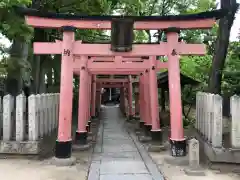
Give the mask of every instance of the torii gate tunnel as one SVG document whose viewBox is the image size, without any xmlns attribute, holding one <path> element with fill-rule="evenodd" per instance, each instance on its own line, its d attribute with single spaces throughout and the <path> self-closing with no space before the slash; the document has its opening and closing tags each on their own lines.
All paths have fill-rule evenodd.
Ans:
<svg viewBox="0 0 240 180">
<path fill-rule="evenodd" d="M 180 30 L 189 29 L 207 29 L 212 27 L 217 19 L 225 15 L 222 10 L 219 10 L 191 15 L 175 16 L 147 16 L 149 17 L 129 16 L 122 17 L 114 16 L 84 16 L 65 14 L 58 14 L 45 12 L 43 13 L 36 10 L 20 8 L 21 12 L 25 15 L 26 23 L 34 27 L 43 28 L 61 28 L 63 32 L 63 37 L 62 41 L 50 42 L 34 42 L 34 54 L 62 54 L 61 67 L 60 108 L 59 116 L 58 135 L 56 143 L 56 147 L 55 156 L 62 159 L 71 157 L 72 145 L 72 138 L 71 133 L 72 119 L 73 73 L 80 75 L 78 128 L 76 133 L 75 142 L 80 145 L 84 145 L 87 143 L 88 127 L 91 117 L 95 117 L 96 111 L 100 108 L 101 96 L 100 89 L 103 87 L 121 87 L 121 101 L 124 101 L 127 96 L 129 106 L 128 115 L 132 117 L 132 82 L 131 75 L 139 75 L 139 99 L 136 109 L 136 113 L 140 113 L 140 121 L 145 127 L 151 131 L 152 140 L 161 143 L 162 137 L 158 108 L 157 73 L 161 68 L 168 68 L 170 105 L 170 116 L 171 132 L 169 140 L 171 145 L 171 151 L 173 156 L 186 156 L 186 141 L 183 130 L 180 77 L 179 57 L 182 55 L 204 55 L 206 51 L 204 44 L 186 44 L 183 42 L 179 42 L 179 34 Z M 90 44 L 75 40 L 75 29 L 111 29 L 111 44 Z M 150 30 L 161 29 L 166 33 L 167 41 L 159 44 L 133 44 L 133 29 L 140 30 Z M 128 80 L 122 80 L 97 79 L 96 76 L 103 74 L 117 74 L 128 75 Z M 156 59 L 157 56 L 167 56 L 168 62 L 162 62 Z M 115 84 L 107 84 L 104 82 L 111 82 Z"/>
</svg>

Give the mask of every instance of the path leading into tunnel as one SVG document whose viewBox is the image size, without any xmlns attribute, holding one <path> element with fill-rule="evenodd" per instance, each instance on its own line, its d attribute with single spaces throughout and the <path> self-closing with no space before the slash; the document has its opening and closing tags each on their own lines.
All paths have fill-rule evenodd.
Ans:
<svg viewBox="0 0 240 180">
<path fill-rule="evenodd" d="M 95 146 L 91 164 L 88 176 L 88 180 L 153 180 L 163 180 L 163 177 L 152 160 L 148 155 L 146 151 L 142 145 L 137 141 L 135 136 L 130 132 L 129 133 L 124 123 L 125 119 L 120 115 L 119 107 L 115 106 L 103 106 L 102 109 L 100 121 L 101 121 L 96 146 Z"/>
</svg>

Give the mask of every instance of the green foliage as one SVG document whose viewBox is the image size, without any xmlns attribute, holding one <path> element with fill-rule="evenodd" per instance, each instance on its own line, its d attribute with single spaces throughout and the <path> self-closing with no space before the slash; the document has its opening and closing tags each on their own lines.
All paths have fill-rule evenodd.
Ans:
<svg viewBox="0 0 240 180">
<path fill-rule="evenodd" d="M 228 55 L 226 61 L 226 65 L 223 74 L 223 80 L 222 84 L 223 92 L 225 93 L 236 94 L 240 94 L 240 41 L 238 42 L 234 42 L 230 43 L 230 45 L 228 49 Z"/>
<path fill-rule="evenodd" d="M 181 57 L 180 66 L 181 64 L 181 72 L 194 79 L 201 82 L 206 83 L 208 78 L 208 73 L 211 65 L 212 57 L 211 55 L 208 55 L 204 56 L 185 56 Z"/>
<path fill-rule="evenodd" d="M 31 2 L 31 0 L 1 0 L 0 5 L 0 33 L 4 34 L 7 37 L 11 40 L 16 39 L 25 40 L 29 40 L 33 37 L 31 37 L 32 32 L 32 28 L 26 26 L 23 18 L 16 15 L 12 7 L 16 5 L 29 5 Z"/>
</svg>

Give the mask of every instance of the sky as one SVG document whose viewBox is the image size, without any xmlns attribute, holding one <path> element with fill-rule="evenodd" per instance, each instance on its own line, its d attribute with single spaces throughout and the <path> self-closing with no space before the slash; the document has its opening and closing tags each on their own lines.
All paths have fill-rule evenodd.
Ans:
<svg viewBox="0 0 240 180">
<path fill-rule="evenodd" d="M 238 33 L 240 33 L 240 10 L 239 10 L 236 15 L 235 17 L 236 17 L 234 21 L 234 23 L 231 30 L 230 41 L 236 41 L 238 36 Z M 238 3 L 240 3 L 240 0 L 237 0 Z M 217 2 L 220 2 L 220 0 L 217 0 Z"/>
<path fill-rule="evenodd" d="M 236 15 L 236 17 L 234 21 L 234 23 L 231 30 L 230 41 L 236 41 L 238 36 L 238 33 L 240 33 L 240 10 L 239 10 Z M 2 44 L 7 47 L 10 47 L 11 43 L 8 39 L 4 38 L 0 33 L 0 45 Z M 240 3 L 240 0 L 237 0 L 238 3 Z M 217 0 L 217 2 L 220 2 L 220 0 Z"/>
</svg>

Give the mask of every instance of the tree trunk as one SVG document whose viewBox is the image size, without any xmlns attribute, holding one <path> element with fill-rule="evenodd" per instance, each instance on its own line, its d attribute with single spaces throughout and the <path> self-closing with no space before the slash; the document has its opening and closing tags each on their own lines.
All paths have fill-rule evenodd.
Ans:
<svg viewBox="0 0 240 180">
<path fill-rule="evenodd" d="M 235 0 L 221 0 L 221 8 L 228 9 L 229 12 L 227 16 L 221 19 L 220 20 L 219 25 L 218 34 L 215 47 L 215 51 L 210 72 L 209 79 L 208 88 L 208 92 L 216 94 L 221 94 L 221 90 L 222 72 L 223 71 L 227 53 L 231 28 L 232 27 L 236 11 L 237 11 L 238 5 Z"/>
<path fill-rule="evenodd" d="M 32 73 L 33 81 L 33 90 L 35 94 L 41 93 L 40 92 L 40 85 L 42 81 L 43 75 L 44 77 L 42 70 L 41 71 L 43 64 L 42 66 L 44 57 L 37 55 L 33 55 L 32 67 L 33 67 Z M 33 42 L 44 42 L 44 31 L 43 29 L 35 28 L 34 31 L 34 37 Z M 37 9 L 41 9 L 41 0 L 32 0 L 32 8 Z"/>
<path fill-rule="evenodd" d="M 15 96 L 20 93 L 23 89 L 24 83 L 27 85 L 29 85 L 29 77 L 25 77 L 30 75 L 28 74 L 28 69 L 25 69 L 26 65 L 28 65 L 28 61 L 27 63 L 28 57 L 28 45 L 26 42 L 18 40 L 14 40 L 10 51 L 10 61 L 11 61 L 7 71 L 8 71 L 7 79 L 6 84 L 6 92 L 7 94 L 11 94 Z M 25 74 L 24 78 L 23 76 L 23 71 Z M 24 80 L 25 82 L 22 81 Z"/>
</svg>

